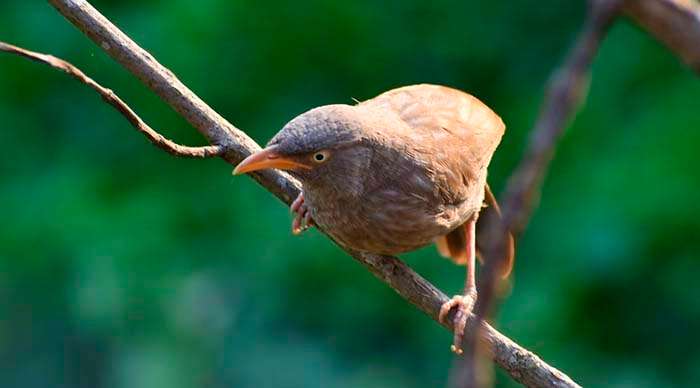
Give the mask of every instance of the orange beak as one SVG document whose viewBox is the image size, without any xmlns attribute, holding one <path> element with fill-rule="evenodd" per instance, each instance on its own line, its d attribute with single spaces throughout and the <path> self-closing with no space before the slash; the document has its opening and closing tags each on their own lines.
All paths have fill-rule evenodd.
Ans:
<svg viewBox="0 0 700 388">
<path fill-rule="evenodd" d="M 309 170 L 310 166 L 290 159 L 290 158 L 280 156 L 276 151 L 277 146 L 270 146 L 247 157 L 237 165 L 233 171 L 233 175 L 237 175 L 260 170 L 274 168 L 276 169 L 287 170 L 298 168 L 305 168 Z"/>
</svg>

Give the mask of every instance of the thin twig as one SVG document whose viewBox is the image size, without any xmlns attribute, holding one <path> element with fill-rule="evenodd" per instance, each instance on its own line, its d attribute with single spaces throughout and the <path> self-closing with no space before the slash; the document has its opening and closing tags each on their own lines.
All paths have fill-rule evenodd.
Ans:
<svg viewBox="0 0 700 388">
<path fill-rule="evenodd" d="M 102 15 L 84 0 L 48 0 L 55 8 L 112 57 L 135 75 L 196 128 L 212 143 L 226 147 L 226 152 L 221 156 L 230 163 L 236 163 L 260 148 L 253 140 L 219 115 L 176 78 L 174 74 L 159 63 Z M 448 300 L 442 292 L 395 257 L 366 254 L 346 251 L 354 258 L 369 269 L 372 273 L 387 284 L 405 299 L 437 321 L 440 306 Z M 578 387 L 571 379 L 500 333 L 484 322 L 481 331 L 482 339 L 488 344 L 494 361 L 516 380 L 525 384 L 544 386 Z M 285 174 L 275 170 L 267 170 L 253 176 L 258 182 L 288 205 L 299 193 L 299 183 Z M 448 327 L 452 331 L 454 314 L 451 314 Z"/>
<path fill-rule="evenodd" d="M 203 158 L 219 156 L 223 153 L 224 149 L 217 145 L 197 147 L 184 146 L 176 143 L 166 138 L 148 125 L 122 100 L 110 89 L 105 88 L 86 75 L 79 69 L 73 65 L 63 60 L 50 55 L 38 53 L 31 51 L 6 43 L 0 41 L 0 51 L 18 55 L 50 66 L 64 72 L 93 89 L 102 97 L 104 101 L 111 105 L 127 119 L 135 129 L 145 135 L 151 143 L 171 154 L 179 157 L 198 158 Z"/>
<path fill-rule="evenodd" d="M 547 171 L 558 141 L 584 101 L 588 90 L 590 66 L 609 27 L 615 19 L 621 5 L 621 0 L 592 0 L 590 4 L 589 14 L 573 48 L 561 68 L 555 71 L 549 83 L 541 112 L 534 126 L 526 153 L 509 180 L 502 209 L 503 218 L 501 223 L 493 223 L 489 236 L 504 236 L 508 230 L 517 236 L 523 231 L 539 198 L 541 182 Z M 484 253 L 487 259 L 479 280 L 479 295 L 475 311 L 476 321 L 473 325 L 478 325 L 489 311 L 493 302 L 501 259 L 505 257 L 504 244 L 496 239 L 491 239 Z M 464 339 L 465 356 L 455 372 L 461 377 L 452 378 L 461 387 L 475 387 L 477 357 L 476 350 L 475 332 L 473 329 Z"/>
</svg>

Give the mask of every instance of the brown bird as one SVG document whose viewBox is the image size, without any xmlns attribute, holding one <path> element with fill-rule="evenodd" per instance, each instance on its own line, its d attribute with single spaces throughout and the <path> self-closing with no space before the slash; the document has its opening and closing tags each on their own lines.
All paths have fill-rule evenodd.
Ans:
<svg viewBox="0 0 700 388">
<path fill-rule="evenodd" d="M 506 128 L 500 117 L 475 97 L 451 88 L 433 85 L 415 85 L 395 89 L 353 106 L 337 104 L 318 107 L 296 117 L 271 139 L 266 148 L 249 156 L 235 168 L 234 175 L 269 168 L 286 170 L 301 181 L 303 189 L 290 208 L 297 214 L 291 226 L 295 235 L 314 224 L 319 226 L 341 245 L 354 250 L 394 256 L 435 242 L 441 255 L 467 267 L 464 295 L 457 295 L 442 306 L 439 317 L 443 322 L 452 308 L 458 306 L 453 351 L 459 353 L 466 321 L 476 300 L 475 263 L 479 245 L 475 235 L 480 212 L 501 216 L 498 206 L 486 182 L 488 164 Z M 502 237 L 507 244 L 506 267 L 501 271 L 505 277 L 511 271 L 513 260 L 513 239 L 510 235 Z"/>
</svg>

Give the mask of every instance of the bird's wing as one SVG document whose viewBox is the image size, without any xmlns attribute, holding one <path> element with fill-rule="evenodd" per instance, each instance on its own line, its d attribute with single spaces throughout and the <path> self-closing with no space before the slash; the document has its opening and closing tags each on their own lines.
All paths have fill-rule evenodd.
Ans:
<svg viewBox="0 0 700 388">
<path fill-rule="evenodd" d="M 456 89 L 437 85 L 419 84 L 390 90 L 372 99 L 362 102 L 361 105 L 371 106 L 396 112 L 400 117 L 416 135 L 436 138 L 440 139 L 442 135 L 450 134 L 464 141 L 473 140 L 470 144 L 472 148 L 476 147 L 490 158 L 505 130 L 505 126 L 500 117 L 476 97 Z"/>
<path fill-rule="evenodd" d="M 505 125 L 499 116 L 477 98 L 458 90 L 442 86 L 422 84 L 393 89 L 361 104 L 362 105 L 394 112 L 408 125 L 395 130 L 406 132 L 396 134 L 410 140 L 414 147 L 415 152 L 423 154 L 434 162 L 431 166 L 436 169 L 436 183 L 440 189 L 446 203 L 457 203 L 476 192 L 473 188 L 481 176 L 485 177 L 485 171 L 498 144 L 505 130 Z"/>
<path fill-rule="evenodd" d="M 394 112 L 408 125 L 398 130 L 408 131 L 402 137 L 411 139 L 415 150 L 434 162 L 430 165 L 434 169 L 432 177 L 438 191 L 438 197 L 447 205 L 484 198 L 487 207 L 482 210 L 478 226 L 480 230 L 492 220 L 500 220 L 500 209 L 485 180 L 488 164 L 505 131 L 505 126 L 500 117 L 476 97 L 458 90 L 442 86 L 422 84 L 393 89 L 361 104 Z M 464 224 L 447 235 L 435 240 L 440 253 L 459 263 L 464 260 L 465 245 Z M 513 263 L 514 252 L 512 235 L 501 238 L 507 244 L 505 265 L 501 273 L 505 276 L 509 273 Z M 484 232 L 477 239 L 477 250 L 481 248 L 489 237 Z M 479 208 L 482 204 L 478 202 L 471 205 Z"/>
</svg>

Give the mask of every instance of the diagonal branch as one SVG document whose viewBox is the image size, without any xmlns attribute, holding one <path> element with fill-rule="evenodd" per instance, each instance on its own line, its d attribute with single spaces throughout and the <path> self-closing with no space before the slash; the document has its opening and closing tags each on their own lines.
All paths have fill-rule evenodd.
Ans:
<svg viewBox="0 0 700 388">
<path fill-rule="evenodd" d="M 519 166 L 510 178 L 503 204 L 503 222 L 499 225 L 492 225 L 491 236 L 502 236 L 507 229 L 518 235 L 523 231 L 534 208 L 539 199 L 539 187 L 554 153 L 557 142 L 585 99 L 587 92 L 589 69 L 598 47 L 608 28 L 620 10 L 662 42 L 696 73 L 700 73 L 700 3 L 696 0 L 589 0 L 591 8 L 586 24 L 567 60 L 550 81 L 542 111 L 532 133 L 529 147 Z M 497 286 L 495 277 L 496 269 L 500 266 L 498 258 L 504 257 L 502 244 L 490 240 L 486 255 L 497 260 L 488 260 L 480 278 L 479 300 L 476 307 L 477 323 L 487 314 Z M 474 383 L 475 361 L 475 339 L 466 337 L 463 348 L 471 352 L 471 357 L 466 357 L 453 380 L 469 385 Z"/>
<path fill-rule="evenodd" d="M 509 230 L 516 236 L 523 231 L 532 212 L 538 201 L 541 183 L 554 154 L 557 143 L 583 103 L 587 94 L 590 68 L 599 46 L 609 27 L 615 20 L 621 4 L 621 0 L 591 0 L 589 14 L 574 47 L 562 66 L 554 72 L 547 89 L 541 112 L 532 131 L 528 147 L 520 163 L 509 179 L 502 209 L 503 218 L 501 223 L 490 224 L 490 236 L 505 236 Z M 476 324 L 481 322 L 490 309 L 497 286 L 498 269 L 505 254 L 505 245 L 497 239 L 490 239 L 484 253 L 488 259 L 480 275 L 479 296 L 475 310 Z M 458 381 L 461 386 L 475 386 L 477 351 L 474 336 L 477 335 L 473 329 L 464 340 L 463 348 L 468 351 L 455 372 L 454 381 Z"/>
<path fill-rule="evenodd" d="M 246 156 L 260 149 L 255 141 L 223 118 L 188 88 L 168 69 L 161 64 L 149 53 L 139 46 L 98 11 L 86 0 L 48 0 L 52 5 L 67 19 L 92 40 L 116 61 L 132 73 L 208 139 L 209 143 L 219 145 L 225 149 L 222 157 L 231 164 L 236 164 Z M 267 170 L 252 175 L 262 186 L 287 203 L 297 196 L 300 185 L 287 174 L 272 170 Z"/>
<path fill-rule="evenodd" d="M 621 0 L 591 0 L 589 15 L 573 48 L 560 69 L 556 70 L 550 80 L 540 115 L 534 126 L 526 153 L 509 181 L 502 210 L 505 223 L 516 235 L 522 233 L 537 201 L 539 187 L 554 154 L 557 143 L 585 100 L 590 79 L 590 67 L 596 55 L 598 48 L 608 29 L 617 16 Z"/>
<path fill-rule="evenodd" d="M 205 136 L 213 144 L 219 145 L 224 151 L 220 156 L 230 163 L 237 163 L 246 156 L 261 149 L 252 139 L 224 119 L 206 104 L 149 54 L 135 43 L 84 0 L 48 0 L 55 8 L 112 57 L 135 75 Z M 517 381 L 530 386 L 578 387 L 569 377 L 547 364 L 534 354 L 523 348 L 483 322 L 480 336 L 488 346 L 494 361 Z M 403 262 L 394 257 L 346 251 L 353 257 L 408 301 L 438 322 L 439 307 L 449 299 L 438 289 L 415 272 Z M 287 204 L 299 194 L 299 183 L 285 174 L 274 170 L 252 175 L 258 182 Z M 452 315 L 447 329 L 453 330 Z"/>
<path fill-rule="evenodd" d="M 168 139 L 149 126 L 122 100 L 110 89 L 105 88 L 86 75 L 80 70 L 71 64 L 63 60 L 50 55 L 33 52 L 10 44 L 5 43 L 0 41 L 0 52 L 5 52 L 18 55 L 50 66 L 67 73 L 79 81 L 87 85 L 98 93 L 102 97 L 104 101 L 111 105 L 127 119 L 135 129 L 145 135 L 151 143 L 171 154 L 176 156 L 194 158 L 204 158 L 221 155 L 223 151 L 222 147 L 215 145 L 196 147 L 183 146 Z"/>
</svg>

